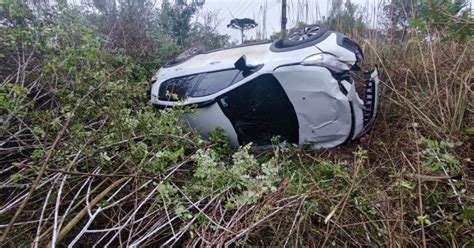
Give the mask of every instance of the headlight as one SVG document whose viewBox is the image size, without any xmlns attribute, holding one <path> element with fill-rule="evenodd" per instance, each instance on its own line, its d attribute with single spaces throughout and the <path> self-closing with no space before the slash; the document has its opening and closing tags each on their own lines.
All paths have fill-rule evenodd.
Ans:
<svg viewBox="0 0 474 248">
<path fill-rule="evenodd" d="M 315 54 L 305 58 L 301 64 L 307 66 L 319 66 L 324 67 L 334 72 L 339 73 L 341 72 L 350 70 L 350 66 L 345 63 L 341 61 L 336 57 L 332 55 L 328 54 Z"/>
<path fill-rule="evenodd" d="M 305 65 L 318 61 L 322 61 L 323 59 L 323 55 L 321 54 L 316 54 L 311 56 L 310 56 L 306 58 L 303 62 L 304 66 Z"/>
</svg>

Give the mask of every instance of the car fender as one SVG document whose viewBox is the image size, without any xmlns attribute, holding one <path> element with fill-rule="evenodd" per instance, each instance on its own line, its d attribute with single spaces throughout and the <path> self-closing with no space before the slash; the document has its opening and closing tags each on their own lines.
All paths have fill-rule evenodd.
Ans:
<svg viewBox="0 0 474 248">
<path fill-rule="evenodd" d="M 308 143 L 317 148 L 337 146 L 352 138 L 353 123 L 351 106 L 347 96 L 342 93 L 339 87 L 337 80 L 333 78 L 329 70 L 323 67 L 315 66 L 292 65 L 278 68 L 274 72 L 275 77 L 277 78 L 287 94 L 295 109 L 299 124 L 299 130 L 300 144 Z M 313 76 L 318 74 L 318 78 Z"/>
</svg>

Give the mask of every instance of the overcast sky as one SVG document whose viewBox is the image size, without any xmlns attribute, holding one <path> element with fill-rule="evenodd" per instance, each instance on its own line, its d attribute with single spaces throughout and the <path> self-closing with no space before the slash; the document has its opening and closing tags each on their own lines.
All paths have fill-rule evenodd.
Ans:
<svg viewBox="0 0 474 248">
<path fill-rule="evenodd" d="M 234 18 L 250 18 L 255 20 L 259 24 L 258 28 L 262 33 L 264 18 L 263 10 L 266 2 L 267 9 L 266 26 L 266 39 L 273 33 L 280 31 L 281 5 L 281 0 L 206 0 L 200 13 L 212 12 L 217 13 L 219 21 L 218 32 L 230 34 L 233 40 L 240 40 L 240 31 L 227 28 L 226 25 Z M 329 0 L 287 0 L 288 4 L 288 23 L 287 28 L 293 27 L 299 20 L 307 23 L 313 23 L 321 19 L 326 16 L 329 8 Z M 375 21 L 373 17 L 379 7 L 385 0 L 352 0 L 352 2 L 359 5 L 363 10 L 366 20 Z M 246 32 L 246 39 L 256 38 L 257 29 Z"/>
<path fill-rule="evenodd" d="M 266 30 L 266 39 L 274 32 L 280 31 L 281 5 L 281 0 L 205 0 L 205 4 L 200 11 L 201 13 L 212 12 L 217 13 L 219 22 L 218 29 L 219 33 L 232 35 L 231 41 L 240 41 L 240 31 L 226 27 L 232 18 L 249 18 L 254 19 L 259 25 L 258 30 L 263 30 L 263 8 L 266 2 L 267 7 Z M 328 13 L 330 0 L 287 0 L 288 4 L 288 23 L 287 28 L 294 27 L 298 20 L 307 23 L 313 23 L 323 18 Z M 380 13 L 381 6 L 391 0 L 352 0 L 351 2 L 357 4 L 364 15 L 366 22 L 369 22 L 370 26 L 376 26 L 377 20 L 377 13 Z M 256 38 L 257 29 L 246 32 L 246 39 Z M 474 0 L 471 0 L 472 5 Z"/>
</svg>

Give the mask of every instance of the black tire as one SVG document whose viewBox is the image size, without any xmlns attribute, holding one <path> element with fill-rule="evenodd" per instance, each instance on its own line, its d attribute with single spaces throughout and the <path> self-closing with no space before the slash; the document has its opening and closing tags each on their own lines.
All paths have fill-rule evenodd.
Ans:
<svg viewBox="0 0 474 248">
<path fill-rule="evenodd" d="M 321 33 L 321 27 L 318 25 L 313 25 L 311 26 L 306 26 L 302 28 L 296 30 L 289 34 L 287 39 L 290 41 L 294 41 L 294 42 L 298 41 L 302 41 L 318 35 Z"/>
<path fill-rule="evenodd" d="M 204 49 L 201 47 L 192 47 L 185 50 L 181 53 L 173 60 L 168 62 L 165 66 L 172 66 L 176 64 L 178 64 L 187 60 L 195 56 L 204 52 Z"/>
<path fill-rule="evenodd" d="M 281 39 L 274 42 L 274 48 L 279 49 L 283 49 L 292 47 L 303 46 L 309 43 L 313 43 L 322 37 L 326 34 L 327 30 L 326 28 L 318 25 L 309 25 L 311 26 L 306 26 L 296 30 L 290 33 L 286 39 Z"/>
</svg>

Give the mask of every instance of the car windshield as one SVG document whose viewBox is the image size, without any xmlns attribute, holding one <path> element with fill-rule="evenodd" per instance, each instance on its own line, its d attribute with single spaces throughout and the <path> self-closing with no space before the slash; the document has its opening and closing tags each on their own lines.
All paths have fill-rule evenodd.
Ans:
<svg viewBox="0 0 474 248">
<path fill-rule="evenodd" d="M 159 100 L 175 101 L 189 97 L 201 97 L 213 94 L 229 86 L 243 78 L 241 71 L 234 69 L 226 70 L 192 75 L 170 79 L 161 84 L 159 92 Z"/>
</svg>

